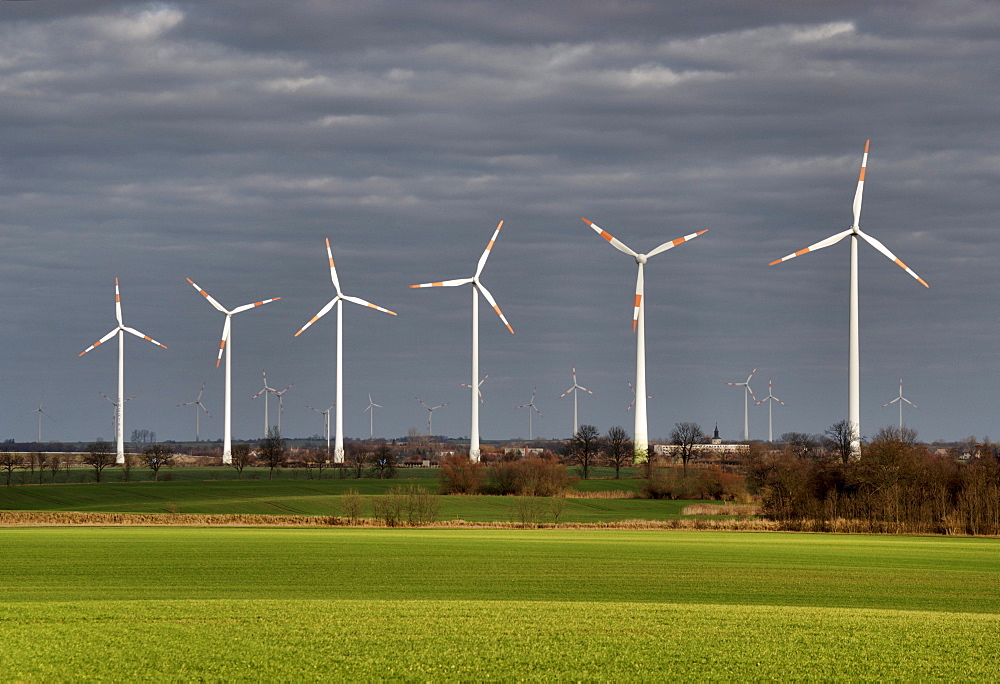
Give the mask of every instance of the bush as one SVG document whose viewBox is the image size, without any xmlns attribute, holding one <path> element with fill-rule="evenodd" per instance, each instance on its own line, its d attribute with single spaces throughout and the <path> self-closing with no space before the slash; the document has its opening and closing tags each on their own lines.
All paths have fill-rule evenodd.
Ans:
<svg viewBox="0 0 1000 684">
<path fill-rule="evenodd" d="M 352 525 L 356 525 L 363 515 L 364 499 L 357 490 L 351 489 L 345 491 L 341 498 L 341 508 L 345 518 L 347 518 Z"/>
<path fill-rule="evenodd" d="M 518 461 L 496 463 L 488 468 L 488 481 L 482 488 L 483 493 L 497 495 L 542 496 L 547 497 L 560 495 L 569 488 L 571 481 L 567 467 L 553 459 L 531 458 Z"/>
<path fill-rule="evenodd" d="M 406 487 L 394 487 L 381 496 L 372 498 L 373 512 L 375 519 L 383 523 L 388 527 L 396 527 L 405 523 L 410 526 L 418 526 L 436 521 L 440 511 L 440 502 L 436 496 L 422 487 L 408 486 Z"/>
<path fill-rule="evenodd" d="M 473 462 L 466 455 L 456 454 L 442 458 L 440 466 L 441 494 L 475 494 L 479 493 L 485 478 L 484 468 L 482 464 Z"/>
</svg>

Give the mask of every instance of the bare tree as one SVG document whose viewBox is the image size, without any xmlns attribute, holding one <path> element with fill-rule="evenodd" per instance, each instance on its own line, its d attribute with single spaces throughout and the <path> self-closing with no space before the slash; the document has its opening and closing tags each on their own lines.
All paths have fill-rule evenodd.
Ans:
<svg viewBox="0 0 1000 684">
<path fill-rule="evenodd" d="M 324 448 L 314 448 L 308 449 L 303 457 L 303 462 L 310 472 L 315 468 L 317 471 L 317 479 L 322 479 L 322 470 L 330 465 L 330 454 L 328 450 Z"/>
<path fill-rule="evenodd" d="M 287 461 L 286 442 L 275 426 L 268 429 L 267 436 L 260 443 L 259 452 L 261 460 L 266 466 L 270 468 L 269 476 L 269 480 L 273 479 L 273 474 L 275 469 L 284 466 Z"/>
<path fill-rule="evenodd" d="M 689 461 L 701 452 L 701 446 L 705 439 L 705 435 L 699 424 L 692 422 L 681 422 L 676 424 L 670 435 L 671 443 L 675 445 L 674 454 L 680 456 L 685 473 Z"/>
<path fill-rule="evenodd" d="M 174 455 L 171 449 L 163 445 L 152 444 L 144 449 L 141 457 L 142 463 L 152 471 L 154 475 L 154 481 L 158 481 L 158 474 L 160 469 L 165 466 L 172 467 L 174 463 Z"/>
<path fill-rule="evenodd" d="M 91 466 L 94 469 L 95 481 L 100 482 L 103 469 L 112 464 L 115 458 L 114 446 L 109 442 L 103 439 L 99 439 L 88 445 L 86 454 L 83 459 L 84 464 Z"/>
<path fill-rule="evenodd" d="M 7 474 L 6 477 L 6 485 L 11 487 L 12 474 L 14 469 L 24 467 L 24 463 L 21 454 L 12 451 L 9 445 L 5 443 L 0 446 L 0 469 L 5 470 Z"/>
<path fill-rule="evenodd" d="M 43 479 L 44 471 L 49 466 L 49 460 L 46 454 L 42 452 L 36 452 L 33 454 L 36 464 L 37 462 L 39 473 L 39 484 L 41 484 Z"/>
<path fill-rule="evenodd" d="M 615 469 L 615 477 L 617 480 L 620 476 L 620 468 L 630 462 L 634 459 L 634 448 L 633 443 L 625 429 L 620 426 L 612 426 L 606 434 L 603 441 L 604 451 L 607 458 L 610 463 Z"/>
<path fill-rule="evenodd" d="M 588 479 L 589 471 L 597 456 L 600 437 L 598 430 L 594 425 L 586 424 L 579 426 L 578 430 L 569 443 L 566 456 L 570 462 L 580 465 L 582 469 L 583 479 Z"/>
<path fill-rule="evenodd" d="M 825 431 L 825 435 L 834 451 L 845 464 L 851 461 L 853 451 L 852 444 L 859 439 L 856 429 L 852 425 L 847 419 L 836 422 Z"/>
<path fill-rule="evenodd" d="M 242 473 L 245 467 L 251 463 L 252 459 L 251 449 L 248 443 L 239 444 L 233 445 L 231 449 L 231 461 L 229 465 L 235 469 L 240 480 L 242 479 Z"/>
<path fill-rule="evenodd" d="M 363 476 L 365 467 L 371 458 L 371 454 L 368 451 L 366 445 L 359 442 L 351 442 L 346 445 L 345 452 L 345 457 L 348 464 L 354 471 L 355 478 L 359 479 Z"/>
<path fill-rule="evenodd" d="M 371 460 L 373 473 L 377 479 L 391 479 L 397 477 L 396 466 L 396 456 L 394 450 L 387 443 L 382 442 L 373 453 Z"/>
<path fill-rule="evenodd" d="M 816 456 L 822 441 L 818 436 L 807 433 L 792 432 L 782 433 L 779 439 L 785 443 L 785 448 L 786 452 L 798 458 L 812 458 Z"/>
<path fill-rule="evenodd" d="M 134 453 L 130 452 L 126 452 L 123 454 L 122 473 L 124 482 L 130 482 L 132 469 L 138 461 L 138 456 Z"/>
</svg>

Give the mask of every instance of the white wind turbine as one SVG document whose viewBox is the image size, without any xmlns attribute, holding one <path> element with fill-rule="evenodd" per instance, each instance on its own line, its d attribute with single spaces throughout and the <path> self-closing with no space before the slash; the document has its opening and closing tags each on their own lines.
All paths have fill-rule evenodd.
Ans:
<svg viewBox="0 0 1000 684">
<path fill-rule="evenodd" d="M 112 423 L 115 434 L 117 434 L 118 416 L 118 409 L 119 403 L 99 391 L 98 394 L 107 400 L 113 407 Z M 124 399 L 122 403 L 126 403 L 137 398 L 135 396 Z"/>
<path fill-rule="evenodd" d="M 776 401 L 784 406 L 786 404 L 772 394 L 773 385 L 770 377 L 768 386 L 769 390 L 768 396 L 756 402 L 755 406 L 768 401 L 769 417 L 768 442 L 773 442 L 772 419 L 772 412 L 773 402 Z"/>
<path fill-rule="evenodd" d="M 281 418 L 283 414 L 283 397 L 286 392 L 294 386 L 294 382 L 280 391 L 272 390 L 271 391 L 278 399 L 279 406 L 278 407 L 278 414 L 277 429 L 279 435 L 283 434 L 281 428 Z"/>
<path fill-rule="evenodd" d="M 335 406 L 336 405 L 332 405 L 326 409 L 321 411 L 311 406 L 306 407 L 324 416 L 324 426 L 327 445 L 327 453 L 330 449 L 330 413 Z"/>
<path fill-rule="evenodd" d="M 373 417 L 374 413 L 373 408 L 384 408 L 378 404 L 373 402 L 372 398 L 369 392 L 369 403 L 364 412 L 370 412 L 370 440 L 373 439 Z"/>
<path fill-rule="evenodd" d="M 482 386 L 488 378 L 490 374 L 486 374 L 478 383 L 475 388 L 479 398 L 480 404 L 485 405 L 481 388 Z M 470 384 L 464 383 L 459 383 L 459 387 L 460 386 L 472 389 L 474 387 Z"/>
<path fill-rule="evenodd" d="M 203 411 L 211 418 L 211 413 L 204 406 L 201 400 L 207 381 L 202 386 L 196 400 L 192 402 L 188 402 L 176 405 L 179 407 L 192 405 L 195 406 L 196 424 L 196 442 L 200 442 L 200 412 Z"/>
<path fill-rule="evenodd" d="M 432 415 L 434 411 L 445 406 L 449 405 L 450 401 L 443 404 L 434 406 L 433 407 L 429 406 L 417 397 L 414 398 L 425 408 L 429 411 L 428 420 L 428 436 L 432 436 Z"/>
<path fill-rule="evenodd" d="M 754 368 L 752 372 L 748 376 L 746 381 L 741 383 L 735 382 L 730 382 L 725 384 L 732 386 L 740 386 L 744 387 L 744 428 L 743 441 L 749 441 L 748 403 L 751 396 L 756 402 L 756 398 L 749 384 L 750 380 L 758 368 Z"/>
<path fill-rule="evenodd" d="M 395 312 L 373 304 L 360 298 L 343 294 L 339 281 L 328 237 L 326 243 L 331 280 L 337 295 L 327 303 L 320 311 L 294 335 L 297 337 L 336 305 L 337 309 L 337 324 L 336 371 L 337 375 L 336 388 L 336 397 L 334 462 L 339 463 L 344 463 L 343 429 L 343 300 L 396 316 Z"/>
<path fill-rule="evenodd" d="M 638 267 L 633 316 L 633 330 L 636 334 L 636 412 L 634 416 L 634 447 L 636 455 L 636 462 L 646 461 L 648 450 L 648 435 L 646 397 L 646 374 L 644 320 L 644 266 L 650 258 L 690 240 L 706 232 L 707 229 L 699 231 L 660 245 L 647 254 L 637 253 L 622 242 L 584 217 L 583 221 L 618 250 L 634 258 Z"/>
<path fill-rule="evenodd" d="M 133 328 L 128 327 L 123 324 L 118 277 L 115 282 L 115 310 L 118 326 L 77 356 L 82 356 L 117 335 L 118 339 L 118 400 L 115 405 L 116 409 L 115 427 L 117 452 L 116 457 L 116 463 L 120 464 L 124 463 L 123 413 L 124 375 L 124 333 L 128 332 L 167 350 L 166 346 Z"/>
<path fill-rule="evenodd" d="M 491 251 L 503 225 L 502 219 L 479 260 L 475 274 L 470 278 L 466 278 L 412 285 L 411 288 L 439 287 L 453 287 L 468 284 L 472 284 L 472 364 L 471 385 L 466 385 L 475 390 L 471 392 L 471 421 L 469 458 L 476 463 L 480 460 L 479 419 L 479 404 L 477 400 L 478 387 L 481 381 L 477 382 L 479 370 L 479 293 L 483 295 L 503 322 L 511 334 L 515 333 L 496 303 L 495 299 L 479 279 Z"/>
<path fill-rule="evenodd" d="M 251 397 L 251 401 L 262 395 L 264 396 L 264 428 L 263 437 L 267 438 L 270 427 L 268 410 L 269 400 L 268 395 L 275 392 L 274 388 L 269 387 L 266 378 L 266 372 L 262 370 L 263 386 L 260 390 Z"/>
<path fill-rule="evenodd" d="M 232 310 L 227 310 L 189 278 L 186 278 L 188 282 L 218 310 L 226 315 L 220 343 L 216 367 L 219 367 L 224 351 L 226 356 L 225 383 L 224 439 L 222 460 L 223 464 L 231 464 L 231 365 L 232 331 L 231 316 L 277 300 L 282 298 L 277 297 L 237 307 Z"/>
<path fill-rule="evenodd" d="M 538 409 L 534 402 L 536 394 L 536 388 L 533 388 L 533 390 L 530 401 L 526 404 L 514 407 L 517 409 L 529 408 L 528 414 L 529 418 L 529 441 L 533 441 L 533 428 L 532 421 L 533 417 L 532 410 L 540 416 L 538 417 L 542 417 L 541 413 Z"/>
<path fill-rule="evenodd" d="M 55 422 L 53 418 L 43 409 L 44 397 L 40 401 L 39 407 L 28 412 L 29 413 L 37 413 L 38 423 L 37 442 L 42 444 L 42 416 L 47 417 L 51 421 Z"/>
<path fill-rule="evenodd" d="M 573 437 L 577 434 L 579 425 L 578 420 L 578 391 L 581 390 L 590 394 L 593 395 L 593 392 L 581 386 L 577 382 L 577 376 L 575 366 L 573 366 L 572 371 L 573 385 L 558 398 L 563 398 L 572 392 L 574 400 Z"/>
<path fill-rule="evenodd" d="M 903 415 L 902 408 L 903 402 L 909 404 L 915 408 L 918 408 L 914 403 L 904 397 L 903 396 L 903 383 L 902 378 L 900 378 L 899 387 L 899 394 L 897 397 L 883 405 L 883 408 L 889 406 L 894 403 L 899 403 L 899 432 L 900 438 L 902 438 L 903 430 Z"/>
<path fill-rule="evenodd" d="M 635 403 L 636 392 L 629 380 L 628 386 L 633 397 L 632 402 L 628 405 L 626 409 L 627 414 L 631 409 Z M 646 395 L 646 399 L 651 399 L 656 398 L 652 395 Z"/>
<path fill-rule="evenodd" d="M 923 285 L 929 287 L 927 283 L 901 261 L 878 240 L 863 232 L 859 228 L 863 191 L 870 140 L 866 141 L 853 207 L 853 223 L 851 227 L 826 239 L 770 263 L 774 265 L 806 253 L 830 246 L 849 236 L 851 238 L 850 287 L 849 356 L 849 384 L 848 418 L 853 434 L 851 449 L 855 458 L 860 457 L 860 381 L 858 303 L 858 272 L 857 259 L 858 237 L 862 238 L 878 251 L 895 263 Z"/>
</svg>

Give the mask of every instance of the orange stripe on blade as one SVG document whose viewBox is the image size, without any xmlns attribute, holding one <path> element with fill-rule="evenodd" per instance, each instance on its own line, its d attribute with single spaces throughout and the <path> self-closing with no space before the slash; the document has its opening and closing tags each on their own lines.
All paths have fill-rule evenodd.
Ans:
<svg viewBox="0 0 1000 684">
<path fill-rule="evenodd" d="M 796 252 L 795 251 L 795 256 L 798 256 L 809 252 L 810 250 L 808 247 L 803 249 Z"/>
<path fill-rule="evenodd" d="M 613 238 L 613 236 L 605 231 L 602 230 L 600 234 L 605 240 L 610 242 Z"/>
<path fill-rule="evenodd" d="M 860 170 L 859 178 L 859 182 L 864 181 L 865 179 L 865 175 L 866 169 L 863 165 Z"/>
<path fill-rule="evenodd" d="M 867 154 L 869 151 L 870 139 L 865 141 L 867 142 L 866 143 L 864 152 Z"/>
<path fill-rule="evenodd" d="M 491 250 L 494 244 L 494 242 L 492 239 L 487 246 L 485 250 L 490 251 Z"/>
<path fill-rule="evenodd" d="M 638 308 L 640 306 L 641 298 L 642 300 L 642 295 L 638 294 L 635 295 L 634 307 Z"/>
</svg>

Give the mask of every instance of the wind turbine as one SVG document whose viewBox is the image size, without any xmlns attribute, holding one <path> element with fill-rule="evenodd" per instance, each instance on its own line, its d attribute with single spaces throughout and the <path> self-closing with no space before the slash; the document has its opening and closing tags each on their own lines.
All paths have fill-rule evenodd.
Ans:
<svg viewBox="0 0 1000 684">
<path fill-rule="evenodd" d="M 470 278 L 466 278 L 412 285 L 411 288 L 439 287 L 453 287 L 468 284 L 472 284 L 472 362 L 471 385 L 465 385 L 476 390 L 471 392 L 471 418 L 469 459 L 477 463 L 480 459 L 479 420 L 479 404 L 477 400 L 478 388 L 482 381 L 477 382 L 479 370 L 479 293 L 483 295 L 505 325 L 511 334 L 515 333 L 498 306 L 493 296 L 481 282 L 479 278 L 496 240 L 503 225 L 502 219 L 479 260 L 475 274 Z"/>
<path fill-rule="evenodd" d="M 627 414 L 631 409 L 635 403 L 635 399 L 636 393 L 630 381 L 629 380 L 628 384 L 630 391 L 633 395 L 633 399 L 631 403 L 627 406 L 626 410 Z M 646 399 L 651 399 L 655 397 L 652 395 L 646 395 Z"/>
<path fill-rule="evenodd" d="M 487 374 L 479 381 L 475 388 L 478 394 L 479 401 L 483 405 L 485 405 L 481 389 L 482 386 L 489 376 L 489 374 Z M 465 387 L 470 389 L 474 387 L 469 384 L 465 383 L 459 383 L 459 386 Z"/>
<path fill-rule="evenodd" d="M 77 356 L 82 356 L 109 340 L 116 335 L 118 336 L 118 401 L 116 405 L 116 414 L 115 425 L 117 449 L 116 463 L 120 464 L 124 463 L 123 413 L 124 375 L 124 333 L 128 332 L 167 350 L 167 347 L 159 342 L 133 328 L 128 327 L 123 324 L 118 277 L 115 277 L 115 310 L 118 326 Z"/>
<path fill-rule="evenodd" d="M 577 435 L 578 429 L 578 391 L 581 390 L 593 395 L 593 392 L 581 386 L 577 382 L 577 376 L 575 366 L 573 366 L 572 371 L 573 385 L 558 398 L 562 398 L 566 396 L 571 392 L 573 393 L 574 403 L 573 436 Z"/>
<path fill-rule="evenodd" d="M 744 397 L 744 430 L 743 441 L 749 441 L 748 403 L 749 399 L 747 398 L 752 397 L 756 402 L 756 398 L 749 384 L 750 380 L 758 368 L 754 368 L 752 372 L 748 376 L 746 381 L 741 383 L 733 382 L 726 383 L 727 385 L 734 386 L 741 386 L 745 388 Z"/>
<path fill-rule="evenodd" d="M 883 405 L 883 408 L 889 406 L 894 403 L 899 403 L 899 431 L 900 437 L 902 440 L 903 426 L 903 417 L 902 410 L 903 402 L 909 404 L 915 408 L 917 408 L 917 406 L 909 400 L 903 397 L 903 383 L 902 378 L 900 378 L 899 387 L 899 394 L 897 397 Z"/>
<path fill-rule="evenodd" d="M 925 287 L 929 287 L 927 283 L 901 261 L 878 240 L 861 231 L 859 227 L 863 191 L 870 140 L 865 145 L 858 183 L 853 205 L 853 223 L 851 227 L 826 239 L 770 263 L 774 265 L 806 253 L 830 246 L 849 236 L 851 237 L 849 343 L 849 379 L 848 418 L 853 434 L 851 445 L 852 453 L 855 458 L 860 457 L 860 381 L 858 303 L 858 272 L 857 259 L 858 237 L 862 238 L 878 251 L 902 268 Z"/>
<path fill-rule="evenodd" d="M 533 388 L 533 390 L 530 401 L 526 404 L 515 407 L 516 409 L 529 408 L 528 414 L 529 418 L 529 441 L 533 440 L 532 418 L 533 418 L 532 410 L 542 417 L 541 413 L 538 409 L 534 402 L 536 394 L 536 388 Z"/>
<path fill-rule="evenodd" d="M 756 402 L 755 405 L 758 405 L 764 402 L 768 402 L 769 414 L 769 420 L 768 441 L 773 443 L 772 420 L 772 412 L 773 402 L 776 401 L 784 406 L 785 403 L 773 395 L 772 390 L 773 387 L 771 378 L 770 377 L 768 386 L 769 390 L 768 396 Z"/>
<path fill-rule="evenodd" d="M 633 315 L 633 331 L 636 335 L 636 412 L 634 416 L 634 447 L 636 455 L 636 462 L 643 462 L 647 459 L 648 447 L 648 434 L 646 400 L 646 374 L 644 320 L 644 266 L 650 258 L 690 240 L 706 232 L 707 229 L 699 231 L 660 245 L 647 254 L 637 253 L 622 242 L 589 220 L 581 219 L 616 249 L 634 258 L 638 268 Z"/>
<path fill-rule="evenodd" d="M 274 390 L 270 390 L 274 395 L 278 397 L 279 406 L 278 420 L 277 424 L 278 434 L 283 434 L 281 430 L 281 418 L 283 414 L 283 397 L 286 392 L 294 386 L 294 382 L 280 391 Z"/>
<path fill-rule="evenodd" d="M 414 398 L 429 411 L 428 422 L 428 436 L 431 436 L 432 432 L 432 417 L 433 411 L 443 407 L 449 405 L 450 401 L 443 404 L 432 407 L 425 404 L 422 400 L 417 397 Z"/>
<path fill-rule="evenodd" d="M 269 394 L 273 393 L 275 390 L 267 385 L 266 372 L 262 370 L 263 383 L 263 387 L 255 394 L 250 398 L 253 400 L 262 395 L 264 396 L 264 431 L 263 435 L 266 439 L 270 427 L 268 414 Z"/>
<path fill-rule="evenodd" d="M 97 393 L 103 397 L 113 405 L 114 409 L 112 419 L 113 429 L 117 435 L 118 415 L 118 410 L 119 402 L 117 402 L 106 395 L 100 392 Z M 136 398 L 135 396 L 124 399 L 122 403 L 126 403 Z"/>
<path fill-rule="evenodd" d="M 336 406 L 332 405 L 326 409 L 322 411 L 310 406 L 306 407 L 324 416 L 324 425 L 327 444 L 327 453 L 330 449 L 330 421 L 329 419 L 331 410 Z"/>
<path fill-rule="evenodd" d="M 237 307 L 232 310 L 227 310 L 189 278 L 185 278 L 193 287 L 208 300 L 211 305 L 226 315 L 220 343 L 216 367 L 219 367 L 224 351 L 226 356 L 225 381 L 225 410 L 224 439 L 222 460 L 223 464 L 231 464 L 231 349 L 232 345 L 231 316 L 280 299 L 280 297 L 273 298 Z"/>
<path fill-rule="evenodd" d="M 55 422 L 50 415 L 43 410 L 43 406 L 44 398 L 42 398 L 38 408 L 30 411 L 28 413 L 38 413 L 38 423 L 37 442 L 42 444 L 42 419 L 43 415 L 52 421 Z"/>
<path fill-rule="evenodd" d="M 204 406 L 201 401 L 201 400 L 207 381 L 202 386 L 196 400 L 192 402 L 188 402 L 176 405 L 179 407 L 192 405 L 195 406 L 196 424 L 196 442 L 200 442 L 200 413 L 199 408 L 207 414 L 210 418 L 212 417 L 210 413 Z"/>
<path fill-rule="evenodd" d="M 331 280 L 337 295 L 327 303 L 320 311 L 294 335 L 297 337 L 336 305 L 337 309 L 337 337 L 336 358 L 337 374 L 336 389 L 335 440 L 334 463 L 344 463 L 343 430 L 343 309 L 342 302 L 346 301 L 370 308 L 395 316 L 395 312 L 378 306 L 360 298 L 343 294 L 336 270 L 328 237 L 326 243 Z"/>
<path fill-rule="evenodd" d="M 370 412 L 370 440 L 373 439 L 373 417 L 374 413 L 373 408 L 383 408 L 382 406 L 373 402 L 370 392 L 369 394 L 369 403 L 367 407 L 364 412 Z"/>
</svg>

